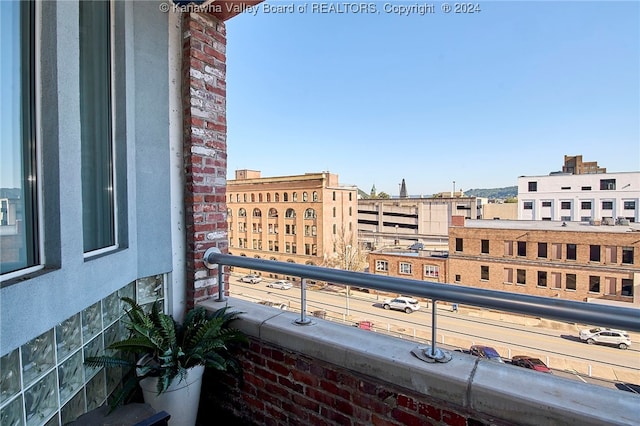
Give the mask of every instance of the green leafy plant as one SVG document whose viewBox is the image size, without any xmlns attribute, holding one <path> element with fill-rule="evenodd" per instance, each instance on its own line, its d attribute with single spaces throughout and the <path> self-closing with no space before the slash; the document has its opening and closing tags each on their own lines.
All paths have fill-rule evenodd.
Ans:
<svg viewBox="0 0 640 426">
<path fill-rule="evenodd" d="M 119 351 L 119 356 L 107 356 L 88 357 L 84 362 L 91 367 L 125 367 L 131 371 L 120 392 L 116 394 L 111 404 L 112 408 L 123 403 L 136 388 L 139 381 L 148 377 L 158 377 L 158 394 L 165 392 L 175 379 L 182 380 L 190 367 L 201 365 L 223 371 L 240 372 L 240 367 L 231 350 L 239 344 L 248 342 L 246 335 L 240 331 L 230 327 L 230 322 L 237 318 L 241 312 L 234 312 L 227 306 L 209 314 L 203 307 L 196 307 L 188 312 L 182 324 L 178 324 L 172 317 L 161 312 L 156 300 L 148 313 L 131 298 L 121 298 L 129 307 L 126 314 L 125 325 L 129 332 L 128 338 L 112 343 L 106 349 Z"/>
</svg>

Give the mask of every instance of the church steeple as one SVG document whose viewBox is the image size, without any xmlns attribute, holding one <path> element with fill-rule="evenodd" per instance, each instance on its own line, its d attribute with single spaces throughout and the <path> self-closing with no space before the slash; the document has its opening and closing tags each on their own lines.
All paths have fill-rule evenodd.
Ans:
<svg viewBox="0 0 640 426">
<path fill-rule="evenodd" d="M 407 190 L 406 187 L 405 180 L 403 177 L 400 190 L 399 198 L 408 198 Z"/>
<path fill-rule="evenodd" d="M 377 195 L 377 193 L 376 188 L 374 183 L 371 189 L 370 194 L 371 198 L 375 198 Z"/>
</svg>

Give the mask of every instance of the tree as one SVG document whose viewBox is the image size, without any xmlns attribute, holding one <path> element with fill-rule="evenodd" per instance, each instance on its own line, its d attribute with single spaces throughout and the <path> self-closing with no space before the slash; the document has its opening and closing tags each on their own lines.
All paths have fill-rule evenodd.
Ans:
<svg viewBox="0 0 640 426">
<path fill-rule="evenodd" d="M 358 242 L 357 235 L 350 231 L 345 230 L 344 225 L 335 236 L 333 241 L 335 246 L 335 253 L 327 258 L 326 266 L 345 270 L 356 271 L 364 271 L 367 261 L 367 256 L 360 243 Z"/>
<path fill-rule="evenodd" d="M 377 196 L 378 199 L 390 199 L 390 195 L 385 192 L 379 192 Z"/>
</svg>

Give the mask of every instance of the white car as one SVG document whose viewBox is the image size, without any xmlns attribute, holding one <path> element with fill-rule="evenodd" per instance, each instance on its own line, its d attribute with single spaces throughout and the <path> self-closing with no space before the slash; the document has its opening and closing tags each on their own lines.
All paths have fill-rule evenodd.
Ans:
<svg viewBox="0 0 640 426">
<path fill-rule="evenodd" d="M 273 307 L 282 310 L 288 310 L 288 306 L 286 303 L 282 302 L 262 301 L 260 301 L 257 303 L 267 306 Z"/>
<path fill-rule="evenodd" d="M 293 286 L 291 283 L 285 280 L 278 280 L 267 284 L 267 287 L 272 288 L 278 289 L 285 290 L 291 289 Z"/>
<path fill-rule="evenodd" d="M 396 297 L 398 298 L 384 300 L 383 304 L 383 308 L 387 310 L 391 309 L 403 311 L 407 313 L 411 313 L 420 309 L 419 303 L 416 299 L 408 297 Z"/>
<path fill-rule="evenodd" d="M 607 328 L 594 328 L 587 330 L 581 330 L 579 336 L 581 340 L 589 344 L 599 344 L 615 346 L 621 349 L 626 349 L 632 344 L 628 333 L 622 330 L 619 330 Z"/>
<path fill-rule="evenodd" d="M 245 282 L 253 284 L 255 284 L 263 280 L 262 279 L 260 276 L 251 274 L 242 277 L 239 279 L 241 282 Z"/>
</svg>

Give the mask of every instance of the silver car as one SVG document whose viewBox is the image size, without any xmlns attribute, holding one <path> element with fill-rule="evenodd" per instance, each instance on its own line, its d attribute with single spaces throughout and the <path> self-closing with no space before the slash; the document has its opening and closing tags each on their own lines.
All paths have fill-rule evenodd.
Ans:
<svg viewBox="0 0 640 426">
<path fill-rule="evenodd" d="M 384 300 L 383 304 L 383 308 L 388 310 L 391 309 L 403 311 L 407 313 L 411 313 L 420 309 L 419 303 L 416 299 L 408 297 L 396 297 L 398 298 Z"/>
<path fill-rule="evenodd" d="M 251 274 L 249 275 L 243 276 L 240 280 L 241 282 L 245 282 L 253 284 L 255 284 L 263 280 L 262 279 L 260 276 Z"/>
<path fill-rule="evenodd" d="M 626 349 L 632 344 L 629 336 L 626 331 L 607 328 L 594 328 L 587 330 L 581 330 L 579 336 L 581 340 L 589 344 L 599 344 L 615 346 L 621 349 Z"/>
<path fill-rule="evenodd" d="M 291 283 L 285 280 L 278 280 L 267 284 L 267 287 L 272 288 L 278 289 L 285 290 L 291 289 L 293 287 Z"/>
</svg>

